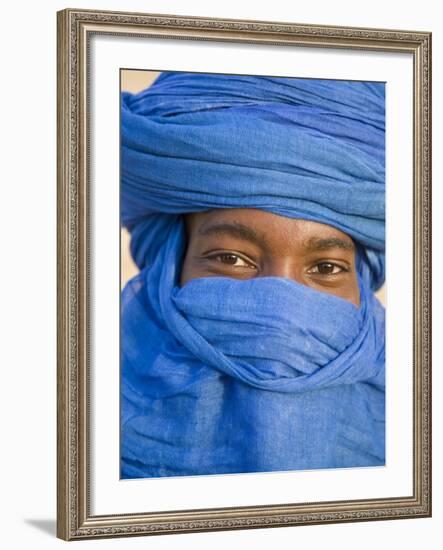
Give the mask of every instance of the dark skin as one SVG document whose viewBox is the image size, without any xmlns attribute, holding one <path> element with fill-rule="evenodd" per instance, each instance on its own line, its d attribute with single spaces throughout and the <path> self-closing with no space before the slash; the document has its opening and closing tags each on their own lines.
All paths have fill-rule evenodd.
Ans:
<svg viewBox="0 0 443 550">
<path fill-rule="evenodd" d="M 261 210 L 245 208 L 246 209 L 216 209 L 205 212 L 189 214 L 185 216 L 186 231 L 188 244 L 183 264 L 180 282 L 181 286 L 193 279 L 202 277 L 221 276 L 244 280 L 259 277 L 281 277 L 288 278 L 317 290 L 335 295 L 349 301 L 358 307 L 360 302 L 359 289 L 355 264 L 356 249 L 353 240 L 347 235 L 339 230 L 328 225 L 310 221 L 285 217 Z"/>
</svg>

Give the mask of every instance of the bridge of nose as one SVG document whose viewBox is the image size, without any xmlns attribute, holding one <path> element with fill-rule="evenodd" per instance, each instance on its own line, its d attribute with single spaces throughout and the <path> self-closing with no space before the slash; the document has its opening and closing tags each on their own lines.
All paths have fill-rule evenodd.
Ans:
<svg viewBox="0 0 443 550">
<path fill-rule="evenodd" d="M 299 262 L 298 262 L 292 257 L 283 257 L 276 259 L 269 260 L 264 267 L 262 274 L 263 276 L 267 276 L 282 277 L 295 280 L 297 282 L 302 282 L 302 269 Z"/>
</svg>

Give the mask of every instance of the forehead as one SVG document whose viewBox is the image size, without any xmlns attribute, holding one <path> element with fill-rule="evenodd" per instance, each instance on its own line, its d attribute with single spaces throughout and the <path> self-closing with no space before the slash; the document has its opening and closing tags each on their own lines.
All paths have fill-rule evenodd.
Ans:
<svg viewBox="0 0 443 550">
<path fill-rule="evenodd" d="M 353 242 L 350 236 L 336 228 L 329 225 L 308 220 L 286 217 L 258 209 L 244 208 L 240 209 L 218 209 L 186 215 L 186 223 L 190 236 L 200 238 L 216 234 L 230 236 L 240 239 L 249 240 L 247 235 L 257 237 L 258 245 L 260 240 L 265 245 L 277 245 L 281 247 L 287 244 L 293 247 L 294 245 L 307 246 L 318 239 L 325 240 L 330 239 L 340 241 L 350 249 L 354 248 Z M 230 231 L 230 227 L 239 229 Z M 248 227 L 252 232 L 245 231 Z"/>
</svg>

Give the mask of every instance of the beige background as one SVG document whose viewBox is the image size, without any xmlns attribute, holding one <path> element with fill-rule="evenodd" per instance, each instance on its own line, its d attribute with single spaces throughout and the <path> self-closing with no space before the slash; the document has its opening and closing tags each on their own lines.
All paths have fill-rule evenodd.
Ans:
<svg viewBox="0 0 443 550">
<path fill-rule="evenodd" d="M 137 93 L 150 85 L 160 73 L 152 71 L 130 70 L 122 70 L 121 77 L 121 86 L 122 90 Z M 131 278 L 138 272 L 138 268 L 134 263 L 130 255 L 129 248 L 129 234 L 123 227 L 121 239 L 121 284 L 122 288 L 130 278 Z M 378 298 L 385 305 L 385 284 L 377 293 Z"/>
</svg>

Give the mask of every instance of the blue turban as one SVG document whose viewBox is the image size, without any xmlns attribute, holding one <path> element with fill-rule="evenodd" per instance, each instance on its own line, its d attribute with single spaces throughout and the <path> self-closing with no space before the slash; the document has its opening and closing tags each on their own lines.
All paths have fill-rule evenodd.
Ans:
<svg viewBox="0 0 443 550">
<path fill-rule="evenodd" d="M 121 112 L 121 220 L 131 233 L 131 253 L 141 272 L 123 289 L 121 344 L 122 376 L 121 439 L 121 474 L 124 478 L 384 465 L 385 333 L 384 310 L 372 293 L 384 280 L 385 113 L 384 84 L 378 83 L 180 73 L 162 73 L 149 89 L 135 95 L 123 93 Z M 281 277 L 260 277 L 245 281 L 221 277 L 197 278 L 179 287 L 180 270 L 186 247 L 183 214 L 218 208 L 258 208 L 283 216 L 320 222 L 337 228 L 351 236 L 356 243 L 360 306 Z"/>
</svg>

